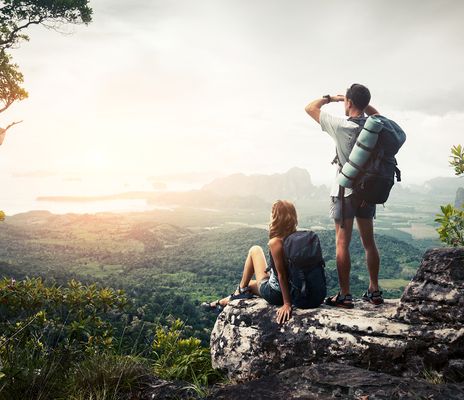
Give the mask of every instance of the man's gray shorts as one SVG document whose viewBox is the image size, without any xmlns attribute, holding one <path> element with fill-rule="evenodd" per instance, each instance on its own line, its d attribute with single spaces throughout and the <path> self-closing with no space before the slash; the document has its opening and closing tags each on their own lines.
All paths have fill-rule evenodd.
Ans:
<svg viewBox="0 0 464 400">
<path fill-rule="evenodd" d="M 354 219 L 355 217 L 364 218 L 375 218 L 376 210 L 376 204 L 364 203 L 357 196 L 353 194 L 345 198 L 344 203 L 344 219 Z M 342 218 L 341 213 L 341 202 L 339 198 L 335 197 L 331 197 L 330 213 L 330 217 L 337 221 L 341 221 Z"/>
</svg>

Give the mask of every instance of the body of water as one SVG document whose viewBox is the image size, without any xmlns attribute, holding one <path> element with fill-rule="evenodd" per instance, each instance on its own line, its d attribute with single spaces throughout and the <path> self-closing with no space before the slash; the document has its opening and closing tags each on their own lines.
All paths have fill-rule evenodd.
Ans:
<svg viewBox="0 0 464 400">
<path fill-rule="evenodd" d="M 4 174 L 0 174 L 0 209 L 10 216 L 16 214 L 36 210 L 46 210 L 56 214 L 73 213 L 122 212 L 136 212 L 162 208 L 149 204 L 143 199 L 109 199 L 93 201 L 38 201 L 37 197 L 60 196 L 105 196 L 134 191 L 185 191 L 199 189 L 203 184 L 191 184 L 184 182 L 164 182 L 162 190 L 153 187 L 153 182 L 146 177 L 130 175 L 120 175 L 116 177 L 107 175 L 77 176 L 70 175 L 64 176 L 55 175 L 31 176 L 16 176 Z"/>
</svg>

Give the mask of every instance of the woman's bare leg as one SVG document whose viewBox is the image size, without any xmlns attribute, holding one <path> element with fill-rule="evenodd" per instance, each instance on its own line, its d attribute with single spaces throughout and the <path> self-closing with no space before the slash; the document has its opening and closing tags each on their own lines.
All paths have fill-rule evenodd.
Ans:
<svg viewBox="0 0 464 400">
<path fill-rule="evenodd" d="M 259 282 L 264 278 L 268 276 L 266 271 L 267 265 L 264 253 L 261 247 L 255 245 L 250 248 L 247 258 L 244 265 L 244 269 L 241 280 L 240 285 L 241 288 L 248 286 L 252 289 L 253 293 L 259 295 L 257 284 Z M 255 275 L 256 280 L 250 280 Z"/>
<path fill-rule="evenodd" d="M 268 277 L 270 275 L 266 272 L 267 266 L 266 259 L 263 251 L 260 246 L 252 246 L 249 251 L 245 262 L 241 281 L 240 282 L 240 287 L 243 288 L 248 286 L 252 293 L 259 296 L 259 292 L 258 283 L 264 278 Z M 225 306 L 229 301 L 229 297 L 226 297 L 218 301 L 220 305 Z M 255 275 L 256 280 L 252 280 L 253 275 Z"/>
</svg>

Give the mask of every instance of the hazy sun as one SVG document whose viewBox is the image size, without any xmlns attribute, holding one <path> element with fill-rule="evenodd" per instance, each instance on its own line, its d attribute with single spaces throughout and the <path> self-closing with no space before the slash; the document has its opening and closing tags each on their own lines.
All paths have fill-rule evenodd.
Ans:
<svg viewBox="0 0 464 400">
<path fill-rule="evenodd" d="M 107 155 L 102 150 L 98 149 L 89 149 L 85 154 L 84 158 L 85 166 L 94 169 L 100 169 L 108 166 L 108 162 L 109 162 Z"/>
</svg>

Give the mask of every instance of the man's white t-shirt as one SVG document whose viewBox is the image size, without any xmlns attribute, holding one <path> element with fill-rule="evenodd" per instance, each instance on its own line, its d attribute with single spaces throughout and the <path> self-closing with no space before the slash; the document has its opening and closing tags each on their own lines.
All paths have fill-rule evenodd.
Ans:
<svg viewBox="0 0 464 400">
<path fill-rule="evenodd" d="M 359 125 L 352 121 L 350 121 L 345 118 L 331 115 L 326 112 L 321 110 L 320 117 L 320 124 L 323 131 L 328 133 L 335 141 L 337 152 L 341 165 L 344 165 L 348 160 L 352 148 L 351 143 L 352 137 L 359 131 Z M 339 173 L 339 167 L 337 164 L 335 179 L 331 189 L 330 196 L 337 197 L 339 193 L 339 186 L 337 182 L 337 178 Z M 346 197 L 352 194 L 352 190 L 347 188 L 345 190 L 345 197 Z"/>
</svg>

